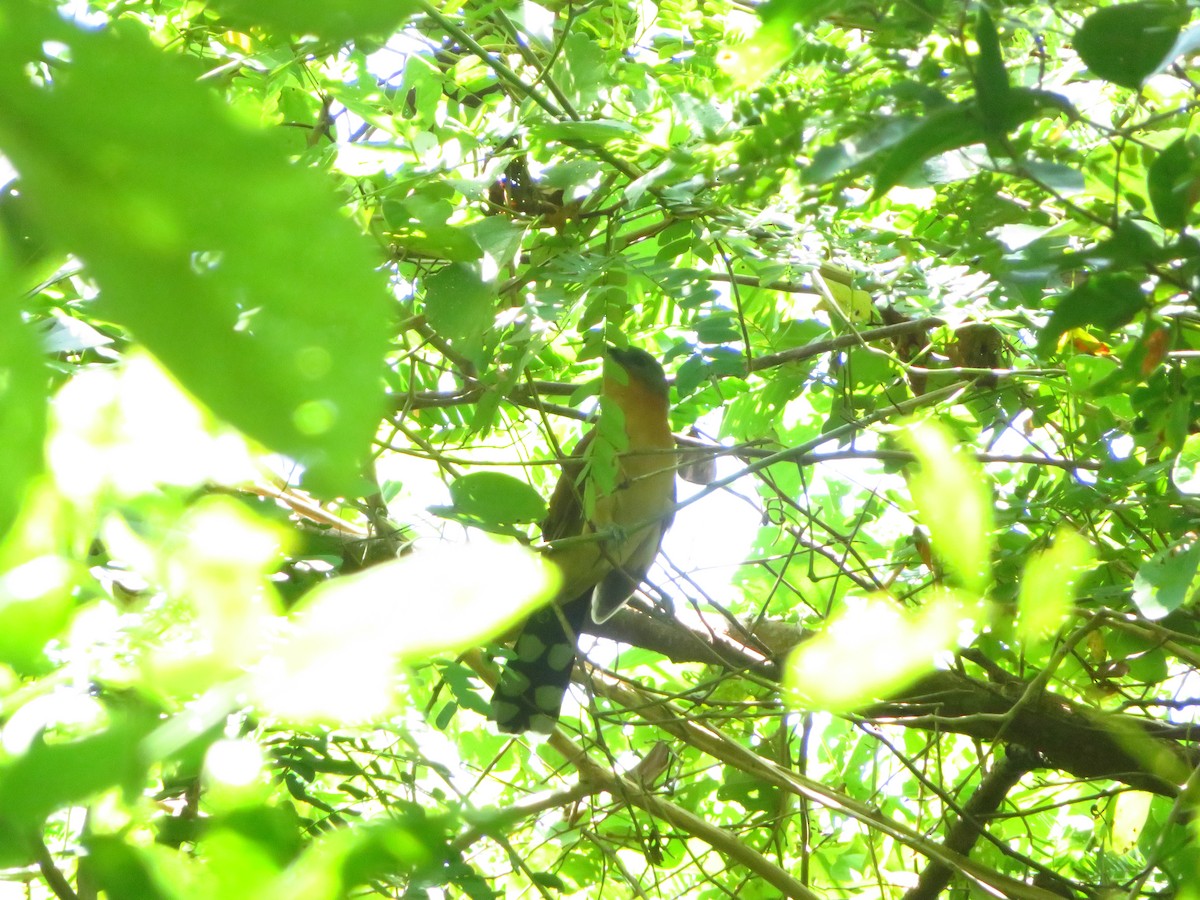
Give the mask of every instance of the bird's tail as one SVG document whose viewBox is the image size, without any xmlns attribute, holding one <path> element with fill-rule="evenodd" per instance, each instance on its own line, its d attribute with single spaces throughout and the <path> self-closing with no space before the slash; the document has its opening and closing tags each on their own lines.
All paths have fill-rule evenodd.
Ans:
<svg viewBox="0 0 1200 900">
<path fill-rule="evenodd" d="M 525 624 L 513 647 L 514 656 L 506 663 L 492 698 L 490 716 L 502 732 L 517 733 L 531 730 L 543 733 L 550 733 L 555 727 L 575 662 L 577 638 L 588 616 L 591 590 L 566 604 L 548 606 L 535 613 Z"/>
</svg>

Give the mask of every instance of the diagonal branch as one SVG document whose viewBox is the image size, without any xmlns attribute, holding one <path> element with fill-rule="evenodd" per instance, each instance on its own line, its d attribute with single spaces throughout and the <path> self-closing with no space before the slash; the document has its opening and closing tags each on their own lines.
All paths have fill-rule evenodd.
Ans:
<svg viewBox="0 0 1200 900">
<path fill-rule="evenodd" d="M 1037 766 L 1037 760 L 1021 749 L 1011 747 L 1001 760 L 982 780 L 962 810 L 962 815 L 949 830 L 943 844 L 947 850 L 965 855 L 969 854 L 983 833 L 982 823 L 995 813 L 1007 795 L 1023 776 Z M 930 861 L 920 874 L 916 885 L 905 894 L 904 900 L 935 900 L 948 885 L 954 873 L 950 867 L 938 861 Z"/>
<path fill-rule="evenodd" d="M 989 685 L 956 671 L 932 671 L 892 697 L 882 698 L 860 712 L 864 717 L 921 730 L 956 733 L 986 741 L 1000 740 L 1024 747 L 1044 760 L 1044 765 L 1083 779 L 1110 778 L 1140 790 L 1173 797 L 1200 760 L 1200 752 L 1181 741 L 1200 739 L 1200 728 L 1183 728 L 1130 715 L 1099 712 L 1067 700 L 1048 690 L 1029 692 L 1023 681 Z M 770 681 L 780 678 L 779 663 L 790 649 L 810 636 L 797 625 L 767 620 L 756 625 L 754 636 L 771 649 L 770 657 L 740 641 L 722 620 L 703 627 L 651 617 L 627 608 L 602 626 L 592 626 L 589 632 L 657 652 L 676 662 L 699 662 Z"/>
<path fill-rule="evenodd" d="M 650 792 L 640 783 L 597 764 L 583 750 L 570 741 L 560 729 L 555 729 L 548 741 L 580 774 L 580 783 L 566 792 L 548 800 L 544 799 L 512 811 L 531 816 L 545 808 L 545 804 L 560 805 L 561 798 L 575 798 L 603 791 L 637 806 L 659 819 L 703 841 L 727 858 L 739 864 L 781 892 L 783 896 L 797 900 L 821 900 L 818 896 L 786 872 L 732 834 L 673 803 L 662 799 Z M 477 650 L 464 655 L 464 659 L 485 682 L 494 687 L 496 678 L 494 670 L 484 662 Z M 509 818 L 501 814 L 503 822 L 512 822 Z"/>
<path fill-rule="evenodd" d="M 712 757 L 792 794 L 810 800 L 856 820 L 895 839 L 932 860 L 951 868 L 995 895 L 1022 900 L 1057 900 L 1057 895 L 1014 879 L 942 846 L 866 804 L 853 799 L 822 783 L 785 768 L 732 740 L 719 730 L 691 719 L 680 709 L 657 699 L 648 700 L 639 692 L 593 670 L 589 675 L 589 682 L 598 694 L 637 712 L 645 720 Z"/>
</svg>

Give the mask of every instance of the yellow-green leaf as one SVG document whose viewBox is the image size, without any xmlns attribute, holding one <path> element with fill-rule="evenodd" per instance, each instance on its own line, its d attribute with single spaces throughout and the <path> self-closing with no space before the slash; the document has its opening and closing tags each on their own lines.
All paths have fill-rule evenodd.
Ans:
<svg viewBox="0 0 1200 900">
<path fill-rule="evenodd" d="M 1200 434 L 1191 434 L 1185 440 L 1183 446 L 1172 467 L 1171 478 L 1177 489 L 1182 493 L 1194 495 L 1200 493 Z"/>
<path fill-rule="evenodd" d="M 449 489 L 455 512 L 461 516 L 476 519 L 488 526 L 498 526 L 537 521 L 546 515 L 546 505 L 540 494 L 525 482 L 501 472 L 484 471 L 465 474 L 452 482 Z"/>
<path fill-rule="evenodd" d="M 392 708 L 396 663 L 417 664 L 436 654 L 451 654 L 480 644 L 520 622 L 557 587 L 557 573 L 542 558 L 517 544 L 478 540 L 468 545 L 425 550 L 319 586 L 302 600 L 277 651 L 268 655 L 254 673 L 254 695 L 265 710 L 290 721 L 356 722 L 379 717 Z"/>
<path fill-rule="evenodd" d="M 1077 582 L 1087 569 L 1094 557 L 1091 546 L 1072 530 L 1060 528 L 1051 547 L 1027 562 L 1021 583 L 1018 605 L 1018 631 L 1027 639 L 1036 640 L 1044 637 L 1058 628 L 1072 601 Z"/>
<path fill-rule="evenodd" d="M 820 634 L 796 648 L 789 657 L 783 677 L 784 695 L 790 705 L 808 709 L 850 711 L 906 686 L 933 667 L 936 655 L 955 647 L 962 620 L 972 618 L 961 598 L 950 592 L 945 592 L 914 613 L 903 609 L 890 599 L 879 597 L 852 601 Z"/>
<path fill-rule="evenodd" d="M 908 474 L 908 483 L 920 520 L 929 531 L 933 550 L 965 589 L 982 593 L 990 582 L 989 559 L 994 526 L 991 491 L 987 479 L 977 462 L 958 448 L 947 430 L 930 422 L 914 422 L 900 438 L 917 457 L 919 469 Z"/>
<path fill-rule="evenodd" d="M 1126 854 L 1135 849 L 1147 819 L 1154 796 L 1145 791 L 1127 791 L 1118 795 L 1114 802 L 1111 823 L 1111 837 L 1113 850 L 1119 854 Z"/>
</svg>

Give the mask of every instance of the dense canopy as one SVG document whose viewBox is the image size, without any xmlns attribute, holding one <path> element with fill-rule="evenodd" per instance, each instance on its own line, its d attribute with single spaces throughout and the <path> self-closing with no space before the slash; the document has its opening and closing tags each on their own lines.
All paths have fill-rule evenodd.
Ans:
<svg viewBox="0 0 1200 900">
<path fill-rule="evenodd" d="M 1188 3 L 653 0 L 285 3 L 278 0 L 9 0 L 0 10 L 0 820 L 0 876 L 38 898 L 633 897 L 678 898 L 1193 897 L 1197 887 L 1200 521 L 1199 137 L 1193 131 L 1200 32 Z M 591 632 L 558 728 L 551 736 L 501 734 L 486 716 L 506 636 L 554 590 L 537 528 L 564 459 L 592 423 L 605 346 L 640 346 L 664 362 L 680 455 L 676 523 L 632 604 Z"/>
</svg>

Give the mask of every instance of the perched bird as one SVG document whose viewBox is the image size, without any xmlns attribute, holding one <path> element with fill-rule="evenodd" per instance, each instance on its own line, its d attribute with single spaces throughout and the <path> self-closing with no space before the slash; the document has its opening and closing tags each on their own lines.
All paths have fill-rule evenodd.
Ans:
<svg viewBox="0 0 1200 900">
<path fill-rule="evenodd" d="M 608 348 L 601 395 L 609 410 L 619 410 L 621 423 L 624 439 L 613 442 L 594 427 L 576 447 L 577 458 L 566 465 L 553 493 L 542 533 L 547 542 L 594 534 L 593 540 L 569 541 L 548 551 L 548 556 L 559 568 L 564 581 L 554 601 L 528 619 L 513 646 L 514 656 L 507 663 L 492 698 L 490 716 L 502 731 L 514 733 L 532 730 L 547 733 L 554 729 L 576 659 L 578 635 L 590 619 L 599 624 L 617 612 L 637 589 L 657 555 L 663 534 L 673 519 L 675 496 L 675 442 L 668 420 L 668 386 L 663 369 L 655 358 L 641 349 Z M 600 471 L 600 445 L 607 440 L 617 444 L 615 479 Z"/>
</svg>

